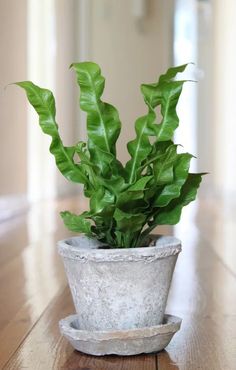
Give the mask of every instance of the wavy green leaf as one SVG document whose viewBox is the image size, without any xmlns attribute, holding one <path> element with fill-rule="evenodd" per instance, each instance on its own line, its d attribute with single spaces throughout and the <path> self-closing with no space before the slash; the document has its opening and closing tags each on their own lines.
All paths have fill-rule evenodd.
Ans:
<svg viewBox="0 0 236 370">
<path fill-rule="evenodd" d="M 127 145 L 131 158 L 126 166 L 126 170 L 129 175 L 128 179 L 131 184 L 136 178 L 136 173 L 142 162 L 148 156 L 152 150 L 152 146 L 149 140 L 149 136 L 155 136 L 157 141 L 167 141 L 172 139 L 174 131 L 178 126 L 179 120 L 176 112 L 176 108 L 182 89 L 184 81 L 173 81 L 173 79 L 179 72 L 183 72 L 188 64 L 182 66 L 169 69 L 166 74 L 162 75 L 157 83 L 151 84 L 141 84 L 141 90 L 145 102 L 148 106 L 148 114 L 138 119 L 135 124 L 136 138 Z M 159 105 L 161 105 L 162 120 L 160 124 L 156 124 L 156 115 L 154 109 Z"/>
<path fill-rule="evenodd" d="M 121 192 L 117 198 L 116 207 L 125 212 L 127 212 L 132 214 L 136 213 L 141 212 L 147 208 L 148 204 L 144 199 L 144 191 L 148 188 L 148 184 L 153 178 L 153 176 L 142 176 L 144 177 L 140 178 L 137 182 L 125 189 L 125 191 Z"/>
<path fill-rule="evenodd" d="M 127 188 L 127 191 L 130 192 L 135 192 L 144 191 L 146 188 L 148 184 L 153 177 L 152 175 L 150 176 L 144 176 L 142 177 L 138 180 L 132 185 Z"/>
<path fill-rule="evenodd" d="M 192 155 L 188 153 L 184 153 L 182 154 L 178 154 L 177 157 L 176 161 L 173 168 L 174 178 L 172 183 L 165 186 L 161 192 L 156 198 L 153 203 L 154 207 L 163 207 L 170 203 L 170 201 L 174 199 L 179 197 L 180 195 L 181 188 L 185 182 L 188 176 L 188 172 Z"/>
<path fill-rule="evenodd" d="M 39 124 L 43 132 L 48 135 L 51 136 L 52 140 L 50 147 L 50 152 L 55 156 L 56 164 L 61 173 L 69 180 L 75 182 L 85 184 L 87 183 L 87 178 L 83 172 L 83 168 L 74 162 L 73 157 L 74 157 L 75 149 L 74 147 L 64 147 L 58 131 L 58 126 L 56 122 L 55 115 L 56 115 L 55 102 L 52 92 L 46 89 L 41 88 L 35 85 L 29 81 L 15 83 L 19 86 L 25 90 L 29 101 L 39 115 Z"/>
<path fill-rule="evenodd" d="M 87 122 L 88 146 L 91 156 L 91 160 L 99 166 L 103 174 L 107 174 L 107 167 L 111 162 L 111 154 L 113 159 L 113 164 L 121 167 L 120 162 L 116 160 L 115 156 L 116 154 L 116 142 L 120 133 L 121 125 L 118 113 L 115 107 L 102 101 L 101 98 L 105 84 L 105 80 L 101 73 L 100 67 L 96 64 L 91 62 L 84 62 L 80 63 L 74 63 L 71 65 L 75 70 L 77 77 L 77 81 L 80 87 L 80 106 L 83 111 L 87 112 Z M 101 160 L 101 152 L 104 154 Z"/>
<path fill-rule="evenodd" d="M 156 116 L 154 112 L 150 112 L 146 115 L 137 119 L 135 123 L 136 138 L 132 141 L 127 144 L 128 151 L 131 156 L 131 158 L 127 163 L 125 168 L 127 173 L 129 174 L 128 181 L 131 185 L 135 181 L 136 177 L 136 173 L 142 162 L 150 153 L 152 149 L 152 145 L 151 145 L 149 140 L 149 136 L 154 136 L 155 134 L 154 124 Z"/>
<path fill-rule="evenodd" d="M 112 216 L 113 211 L 112 210 L 114 206 L 114 201 L 115 199 L 114 194 L 110 193 L 109 191 L 102 187 L 99 187 L 93 194 L 90 200 L 90 212 L 93 217 L 93 215 L 102 214 L 103 212 L 104 217 L 106 216 L 107 217 Z"/>
<path fill-rule="evenodd" d="M 170 145 L 166 150 L 165 152 L 160 158 L 153 162 L 153 172 L 155 180 L 155 184 L 158 185 L 167 184 L 173 181 L 174 175 L 173 166 L 174 168 L 174 163 L 176 159 L 177 155 L 177 145 Z"/>
<path fill-rule="evenodd" d="M 186 68 L 188 64 L 186 64 L 181 66 L 170 68 L 165 74 L 161 75 L 157 83 L 151 84 L 142 84 L 141 89 L 144 99 L 149 108 L 153 110 L 160 105 L 161 107 L 162 120 L 160 124 L 156 126 L 156 135 L 157 141 L 164 141 L 171 140 L 173 136 L 175 130 L 178 126 L 179 122 L 179 119 L 176 112 L 176 107 L 185 81 L 174 81 L 173 78 L 175 78 L 178 73 L 183 72 Z"/>
<path fill-rule="evenodd" d="M 165 225 L 163 224 L 173 225 L 179 222 L 180 216 L 181 216 L 182 208 L 188 204 L 196 198 L 197 191 L 199 187 L 202 180 L 202 174 L 188 174 L 187 179 L 182 188 L 179 198 L 172 200 L 165 208 L 160 208 L 153 222 L 156 225 Z"/>
</svg>

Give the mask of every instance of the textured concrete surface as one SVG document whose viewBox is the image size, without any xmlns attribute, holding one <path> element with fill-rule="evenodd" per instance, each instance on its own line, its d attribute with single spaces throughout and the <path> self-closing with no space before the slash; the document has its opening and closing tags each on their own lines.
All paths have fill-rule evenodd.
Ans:
<svg viewBox="0 0 236 370">
<path fill-rule="evenodd" d="M 181 250 L 181 244 L 179 240 L 173 237 L 154 236 L 150 247 L 126 249 L 105 249 L 99 242 L 80 236 L 58 242 L 58 251 L 62 255 L 76 311 L 79 315 L 80 329 L 92 331 L 107 330 L 121 330 L 155 326 L 162 323 L 165 311 L 168 293 L 174 268 L 178 254 Z"/>
<path fill-rule="evenodd" d="M 110 354 L 125 355 L 133 355 L 143 353 L 148 353 L 160 351 L 166 347 L 175 333 L 180 329 L 181 319 L 177 317 L 169 315 L 165 315 L 163 325 L 155 326 L 148 328 L 144 328 L 116 331 L 99 331 L 95 332 L 80 330 L 80 326 L 79 315 L 71 315 L 60 321 L 59 325 L 61 333 L 67 338 L 75 349 L 82 352 L 93 355 L 106 355 Z"/>
</svg>

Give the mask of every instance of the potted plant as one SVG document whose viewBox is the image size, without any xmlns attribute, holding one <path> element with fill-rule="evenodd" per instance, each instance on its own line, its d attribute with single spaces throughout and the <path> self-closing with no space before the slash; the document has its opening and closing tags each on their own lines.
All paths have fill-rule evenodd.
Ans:
<svg viewBox="0 0 236 370">
<path fill-rule="evenodd" d="M 80 141 L 72 147 L 64 146 L 60 137 L 56 121 L 55 99 L 49 90 L 41 88 L 28 81 L 16 83 L 25 90 L 29 101 L 39 115 L 39 124 L 44 133 L 51 136 L 50 152 L 54 155 L 57 167 L 69 181 L 84 184 L 84 195 L 90 199 L 90 209 L 79 215 L 66 211 L 60 212 L 67 229 L 84 234 L 58 243 L 59 253 L 62 255 L 77 315 L 73 315 L 61 322 L 61 330 L 77 349 L 93 354 L 115 353 L 120 354 L 130 354 L 160 350 L 168 343 L 172 335 L 180 326 L 180 320 L 165 314 L 166 301 L 176 260 L 182 244 L 176 238 L 150 234 L 159 225 L 174 225 L 179 221 L 183 207 L 195 199 L 203 175 L 189 173 L 191 154 L 177 152 L 178 146 L 171 141 L 180 121 L 175 110 L 185 81 L 175 79 L 177 74 L 184 71 L 187 65 L 171 68 L 154 83 L 141 85 L 141 90 L 148 113 L 135 121 L 136 138 L 127 144 L 130 159 L 125 166 L 116 158 L 116 144 L 121 128 L 119 116 L 115 107 L 101 100 L 105 82 L 98 65 L 92 62 L 72 63 L 80 89 L 80 108 L 87 113 L 87 142 Z M 155 110 L 159 105 L 161 109 L 162 121 L 158 123 Z"/>
</svg>

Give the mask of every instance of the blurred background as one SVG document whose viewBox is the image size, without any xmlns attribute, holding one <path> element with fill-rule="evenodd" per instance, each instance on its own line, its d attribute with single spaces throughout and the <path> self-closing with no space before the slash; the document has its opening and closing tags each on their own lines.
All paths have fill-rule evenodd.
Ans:
<svg viewBox="0 0 236 370">
<path fill-rule="evenodd" d="M 30 79 L 40 86 L 49 88 L 54 92 L 57 106 L 57 118 L 64 143 L 70 145 L 86 137 L 85 116 L 78 110 L 78 92 L 73 71 L 68 69 L 71 62 L 91 60 L 99 64 L 106 79 L 104 99 L 119 108 L 123 129 L 118 144 L 118 152 L 122 161 L 128 160 L 126 142 L 134 136 L 134 120 L 146 110 L 140 91 L 140 84 L 153 82 L 170 66 L 191 62 L 184 77 L 199 81 L 186 83 L 178 108 L 180 124 L 175 140 L 198 158 L 193 164 L 193 170 L 211 172 L 205 179 L 201 191 L 201 196 L 206 199 L 222 199 L 231 203 L 235 198 L 236 174 L 235 162 L 236 104 L 236 76 L 235 72 L 236 58 L 235 40 L 236 36 L 236 2 L 232 0 L 64 0 L 0 0 L 0 43 L 1 47 L 0 70 L 0 221 L 19 213 L 31 203 L 44 199 L 53 199 L 77 194 L 81 188 L 64 180 L 54 165 L 54 160 L 48 151 L 50 139 L 41 133 L 36 115 L 27 102 L 24 93 L 14 85 L 6 87 L 9 83 Z"/>
</svg>

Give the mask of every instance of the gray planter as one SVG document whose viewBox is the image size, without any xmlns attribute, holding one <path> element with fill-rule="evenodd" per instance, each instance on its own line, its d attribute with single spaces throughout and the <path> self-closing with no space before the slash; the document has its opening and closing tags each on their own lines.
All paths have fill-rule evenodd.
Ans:
<svg viewBox="0 0 236 370">
<path fill-rule="evenodd" d="M 168 315 L 164 315 L 164 320 L 162 325 L 149 327 L 115 331 L 88 331 L 80 329 L 80 320 L 79 315 L 71 315 L 59 321 L 60 331 L 67 339 L 76 350 L 89 354 L 100 356 L 111 354 L 121 355 L 123 356 L 134 355 L 142 353 L 148 353 L 160 351 L 168 345 L 173 336 L 180 328 L 182 320 L 176 316 Z"/>
<path fill-rule="evenodd" d="M 147 247 L 127 249 L 107 249 L 100 243 L 83 235 L 58 242 L 58 250 L 63 259 L 76 311 L 79 316 L 80 329 L 89 331 L 122 330 L 150 327 L 162 324 L 164 316 L 168 294 L 173 272 L 178 254 L 181 250 L 181 242 L 174 237 L 152 236 L 151 246 Z"/>
</svg>

